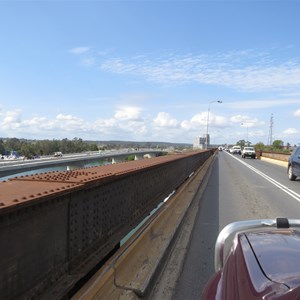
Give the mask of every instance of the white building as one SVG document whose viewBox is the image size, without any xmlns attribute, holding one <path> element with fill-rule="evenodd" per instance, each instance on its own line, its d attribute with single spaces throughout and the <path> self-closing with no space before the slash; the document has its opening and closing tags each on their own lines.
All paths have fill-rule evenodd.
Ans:
<svg viewBox="0 0 300 300">
<path fill-rule="evenodd" d="M 203 136 L 205 137 L 197 137 L 194 139 L 193 148 L 196 149 L 206 149 L 206 135 Z M 209 134 L 207 137 L 208 145 L 210 144 Z"/>
</svg>

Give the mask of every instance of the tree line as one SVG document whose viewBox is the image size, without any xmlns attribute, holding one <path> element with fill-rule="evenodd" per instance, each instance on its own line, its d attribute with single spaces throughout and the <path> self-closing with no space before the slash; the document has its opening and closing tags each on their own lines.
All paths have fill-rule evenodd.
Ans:
<svg viewBox="0 0 300 300">
<path fill-rule="evenodd" d="M 75 137 L 72 141 L 66 138 L 61 140 L 29 140 L 14 138 L 0 139 L 0 154 L 3 156 L 7 156 L 12 153 L 16 153 L 21 156 L 31 159 L 39 156 L 48 155 L 52 155 L 56 152 L 69 153 L 80 153 L 88 151 L 96 151 L 101 150 L 96 143 L 85 142 L 80 138 Z"/>
<path fill-rule="evenodd" d="M 266 151 L 275 152 L 286 153 L 290 153 L 293 147 L 292 146 L 290 143 L 287 143 L 285 147 L 284 144 L 285 143 L 281 140 L 274 140 L 272 144 L 273 145 L 266 145 L 262 142 L 259 142 L 254 145 L 253 146 L 251 142 L 247 142 L 244 140 L 240 140 L 235 144 L 241 146 L 242 148 L 245 146 L 250 146 L 254 147 L 256 151 L 261 151 L 259 150 Z"/>
</svg>

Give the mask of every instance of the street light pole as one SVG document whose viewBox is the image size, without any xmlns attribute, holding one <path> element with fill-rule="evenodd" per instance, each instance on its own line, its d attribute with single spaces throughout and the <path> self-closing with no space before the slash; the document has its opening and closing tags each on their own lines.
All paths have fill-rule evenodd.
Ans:
<svg viewBox="0 0 300 300">
<path fill-rule="evenodd" d="M 217 101 L 213 101 L 209 102 L 207 116 L 206 136 L 206 149 L 208 149 L 208 133 L 209 121 L 210 105 L 213 103 L 221 103 L 223 102 L 219 100 Z"/>
</svg>

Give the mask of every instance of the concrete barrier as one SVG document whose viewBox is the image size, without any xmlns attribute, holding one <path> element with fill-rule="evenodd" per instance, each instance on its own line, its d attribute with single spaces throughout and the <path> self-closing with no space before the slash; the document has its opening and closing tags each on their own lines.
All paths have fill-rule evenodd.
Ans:
<svg viewBox="0 0 300 300">
<path fill-rule="evenodd" d="M 151 218 L 147 222 L 130 240 L 126 242 L 104 266 L 96 273 L 71 300 L 110 299 L 138 299 L 145 296 L 151 287 L 154 280 L 159 272 L 162 265 L 171 247 L 177 232 L 187 211 L 191 204 L 195 195 L 199 188 L 214 158 L 210 157 L 200 168 L 170 199 L 161 206 L 156 214 Z"/>
<path fill-rule="evenodd" d="M 284 161 L 272 158 L 261 156 L 260 158 L 261 160 L 276 164 L 287 168 L 288 164 L 288 162 L 286 161 Z"/>
</svg>

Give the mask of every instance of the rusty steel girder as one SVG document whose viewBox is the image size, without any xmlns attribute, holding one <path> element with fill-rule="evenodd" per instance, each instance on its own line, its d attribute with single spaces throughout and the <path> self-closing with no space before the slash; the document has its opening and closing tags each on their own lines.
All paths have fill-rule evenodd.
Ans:
<svg viewBox="0 0 300 300">
<path fill-rule="evenodd" d="M 201 166 L 211 155 L 212 151 L 204 151 L 185 154 L 168 155 L 155 158 L 98 167 L 93 167 L 61 172 L 53 172 L 19 177 L 0 183 L 0 299 L 60 299 L 83 277 L 111 252 L 127 234 L 139 224 L 162 201 L 188 178 L 190 174 Z"/>
</svg>

